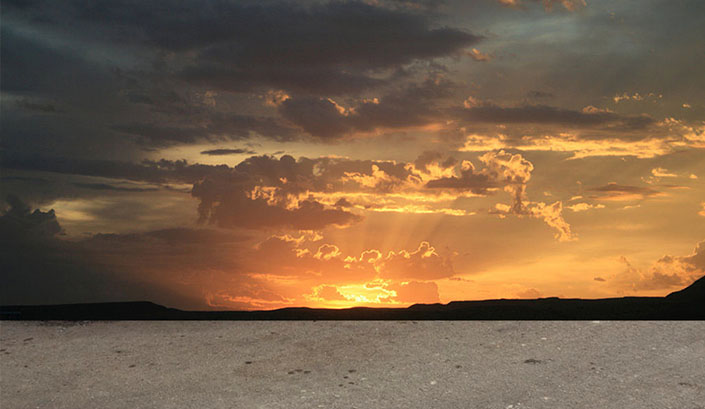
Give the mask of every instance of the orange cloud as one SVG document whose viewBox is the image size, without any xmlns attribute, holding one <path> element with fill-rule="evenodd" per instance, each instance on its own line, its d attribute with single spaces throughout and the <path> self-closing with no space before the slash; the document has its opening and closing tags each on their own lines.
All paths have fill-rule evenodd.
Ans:
<svg viewBox="0 0 705 409">
<path fill-rule="evenodd" d="M 483 53 L 478 50 L 479 49 L 473 48 L 469 51 L 466 51 L 466 54 L 472 58 L 473 60 L 478 61 L 484 62 L 489 61 L 493 58 L 490 54 Z"/>
<path fill-rule="evenodd" d="M 626 266 L 625 270 L 612 278 L 613 283 L 623 288 L 634 291 L 663 290 L 684 287 L 688 285 L 705 274 L 705 241 L 698 244 L 692 254 L 687 256 L 675 256 L 667 255 L 660 258 L 648 269 L 637 268 L 624 255 L 620 259 Z"/>
</svg>

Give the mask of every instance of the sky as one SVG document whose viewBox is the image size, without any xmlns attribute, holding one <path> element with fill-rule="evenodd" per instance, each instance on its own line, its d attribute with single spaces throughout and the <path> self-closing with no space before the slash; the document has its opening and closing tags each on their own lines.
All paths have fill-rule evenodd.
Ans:
<svg viewBox="0 0 705 409">
<path fill-rule="evenodd" d="M 474 0 L 262 1 L 4 0 L 1 19 L 0 76 L 0 303 L 5 304 L 45 304 L 145 300 L 180 309 L 271 309 L 295 306 L 338 308 L 356 306 L 401 307 L 413 304 L 501 298 L 661 296 L 684 287 L 705 274 L 705 3 L 699 0 Z"/>
</svg>

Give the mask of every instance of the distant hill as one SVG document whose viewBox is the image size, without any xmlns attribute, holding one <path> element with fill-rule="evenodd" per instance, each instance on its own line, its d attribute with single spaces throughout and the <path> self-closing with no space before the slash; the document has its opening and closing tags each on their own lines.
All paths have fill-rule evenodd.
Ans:
<svg viewBox="0 0 705 409">
<path fill-rule="evenodd" d="M 702 302 L 705 298 L 705 276 L 704 276 L 694 282 L 689 286 L 679 291 L 674 292 L 665 297 L 670 300 L 673 300 L 688 301 L 688 300 L 697 302 L 698 301 Z"/>
<path fill-rule="evenodd" d="M 169 308 L 149 302 L 131 302 L 30 306 L 0 306 L 0 319 L 5 320 L 701 320 L 705 319 L 705 276 L 686 288 L 663 297 L 630 297 L 586 300 L 551 298 L 531 300 L 512 300 L 456 301 L 445 304 L 418 304 L 405 308 L 369 308 L 361 307 L 342 309 L 287 308 L 268 311 L 185 311 Z"/>
</svg>

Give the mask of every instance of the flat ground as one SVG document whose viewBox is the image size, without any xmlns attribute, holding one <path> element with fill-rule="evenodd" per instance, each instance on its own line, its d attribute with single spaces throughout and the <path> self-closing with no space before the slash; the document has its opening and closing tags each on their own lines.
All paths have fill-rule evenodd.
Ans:
<svg viewBox="0 0 705 409">
<path fill-rule="evenodd" d="M 0 408 L 315 408 L 561 408 L 705 408 L 705 322 L 257 322 L 0 322 Z"/>
</svg>

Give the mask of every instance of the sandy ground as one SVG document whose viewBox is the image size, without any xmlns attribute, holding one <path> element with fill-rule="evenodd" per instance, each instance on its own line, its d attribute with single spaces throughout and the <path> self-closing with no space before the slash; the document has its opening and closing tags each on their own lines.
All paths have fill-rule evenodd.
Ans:
<svg viewBox="0 0 705 409">
<path fill-rule="evenodd" d="M 692 409 L 705 407 L 705 322 L 341 322 L 0 322 L 0 407 L 5 408 L 412 408 L 492 408 L 509 409 L 532 408 L 677 408 Z"/>
</svg>

